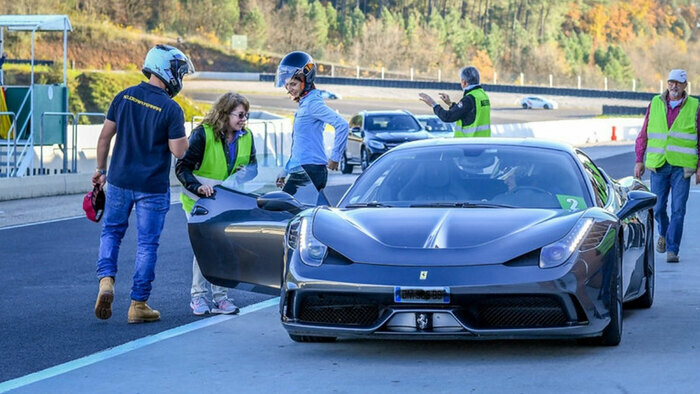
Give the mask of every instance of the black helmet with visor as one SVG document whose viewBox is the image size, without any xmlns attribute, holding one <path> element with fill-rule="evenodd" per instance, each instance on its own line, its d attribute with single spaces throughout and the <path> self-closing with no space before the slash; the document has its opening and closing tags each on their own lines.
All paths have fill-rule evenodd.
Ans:
<svg viewBox="0 0 700 394">
<path fill-rule="evenodd" d="M 276 87 L 284 87 L 289 80 L 296 76 L 304 82 L 304 91 L 308 91 L 312 89 L 316 73 L 316 66 L 311 56 L 305 52 L 299 51 L 287 53 L 281 61 L 277 69 L 274 83 Z"/>
</svg>

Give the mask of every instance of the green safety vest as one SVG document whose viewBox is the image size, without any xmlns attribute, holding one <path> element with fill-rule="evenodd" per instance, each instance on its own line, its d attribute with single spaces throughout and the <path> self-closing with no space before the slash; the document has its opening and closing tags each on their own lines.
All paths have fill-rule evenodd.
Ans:
<svg viewBox="0 0 700 394">
<path fill-rule="evenodd" d="M 466 125 L 463 124 L 461 119 L 456 122 L 457 128 L 454 134 L 454 138 L 463 137 L 491 137 L 490 122 L 490 102 L 488 97 L 482 88 L 476 88 L 464 94 L 473 96 L 476 108 L 476 115 L 473 123 Z"/>
<path fill-rule="evenodd" d="M 666 113 L 666 105 L 659 95 L 652 98 L 647 128 L 647 134 L 648 138 L 646 154 L 645 166 L 651 168 L 658 168 L 663 166 L 665 161 L 674 166 L 696 169 L 698 161 L 697 127 L 696 123 L 698 108 L 698 99 L 688 96 L 678 115 L 669 130 Z"/>
<path fill-rule="evenodd" d="M 219 184 L 229 176 L 235 173 L 238 168 L 246 165 L 250 162 L 253 140 L 252 134 L 249 129 L 245 129 L 246 133 L 239 137 L 236 142 L 237 146 L 237 152 L 236 159 L 229 174 L 227 161 L 221 141 L 216 141 L 212 126 L 207 124 L 202 124 L 206 135 L 205 148 L 201 164 L 199 169 L 192 171 L 202 183 L 213 184 Z M 180 197 L 183 209 L 188 213 L 192 210 L 194 203 L 199 197 L 183 188 Z"/>
</svg>

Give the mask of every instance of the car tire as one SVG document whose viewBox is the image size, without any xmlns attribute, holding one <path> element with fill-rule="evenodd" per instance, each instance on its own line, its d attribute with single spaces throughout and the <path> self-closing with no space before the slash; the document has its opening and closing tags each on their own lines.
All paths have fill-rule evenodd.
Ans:
<svg viewBox="0 0 700 394">
<path fill-rule="evenodd" d="M 625 305 L 632 308 L 647 309 L 653 305 L 655 289 L 655 253 L 653 241 L 654 240 L 652 212 L 649 212 L 649 219 L 647 225 L 647 235 L 645 257 L 645 293 L 641 296 Z"/>
<path fill-rule="evenodd" d="M 293 341 L 303 343 L 326 343 L 335 342 L 337 338 L 335 337 L 312 336 L 302 335 L 289 334 L 289 336 Z"/>
<path fill-rule="evenodd" d="M 523 109 L 527 109 L 530 107 L 525 103 L 523 103 L 522 106 Z"/>
<path fill-rule="evenodd" d="M 609 302 L 610 306 L 610 322 L 599 337 L 589 338 L 585 338 L 581 341 L 586 345 L 609 346 L 618 346 L 622 339 L 623 327 L 623 310 L 622 277 L 622 245 L 620 241 L 616 246 L 618 250 L 618 255 L 615 262 L 614 273 L 615 277 L 610 279 L 610 298 Z"/>
<path fill-rule="evenodd" d="M 342 174 L 349 174 L 353 172 L 354 166 L 355 165 L 348 164 L 347 161 L 347 157 L 345 153 L 344 153 L 339 164 L 339 168 Z"/>
<path fill-rule="evenodd" d="M 551 106 L 548 104 L 544 104 L 543 108 L 547 110 L 551 109 Z"/>
<path fill-rule="evenodd" d="M 368 151 L 366 148 L 362 148 L 361 151 L 361 157 L 360 159 L 361 163 L 361 167 L 363 171 L 368 167 L 370 163 L 370 159 L 369 158 L 370 156 Z"/>
</svg>

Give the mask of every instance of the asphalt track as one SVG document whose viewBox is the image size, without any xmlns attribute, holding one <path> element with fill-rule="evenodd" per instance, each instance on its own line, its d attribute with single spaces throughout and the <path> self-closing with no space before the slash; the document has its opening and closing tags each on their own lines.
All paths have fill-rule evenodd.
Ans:
<svg viewBox="0 0 700 394">
<path fill-rule="evenodd" d="M 493 124 L 504 124 L 551 120 L 560 120 L 590 118 L 600 114 L 600 109 L 572 107 L 553 110 L 531 109 L 522 109 L 514 103 L 510 105 L 493 106 L 491 116 Z M 325 100 L 328 106 L 347 118 L 363 110 L 408 110 L 414 114 L 432 114 L 432 109 L 417 99 L 378 99 L 344 98 L 339 100 Z M 297 103 L 292 101 L 283 93 L 273 94 L 245 93 L 253 109 L 261 109 L 291 114 L 297 107 Z M 212 102 L 221 95 L 221 92 L 199 91 L 191 91 L 187 94 L 197 101 Z"/>
<path fill-rule="evenodd" d="M 128 325 L 126 318 L 130 300 L 129 295 L 136 249 L 136 232 L 134 228 L 127 231 L 120 252 L 112 319 L 104 321 L 96 319 L 93 313 L 97 284 L 94 266 L 99 247 L 100 226 L 86 220 L 82 217 L 4 230 L 0 227 L 0 256 L 3 256 L 0 284 L 0 382 L 40 370 L 121 344 L 202 319 L 193 315 L 189 309 L 192 253 L 186 229 L 186 219 L 180 204 L 173 204 L 167 215 L 159 249 L 156 276 L 149 305 L 161 312 L 163 317 L 159 323 Z M 243 291 L 232 290 L 232 297 L 239 306 L 247 306 L 272 297 Z M 330 186 L 327 193 L 331 202 L 337 202 L 347 186 Z M 135 215 L 131 216 L 130 224 L 134 223 Z M 353 177 L 348 175 L 348 184 Z"/>
<path fill-rule="evenodd" d="M 96 237 L 95 225 L 82 232 L 78 221 L 73 220 L 0 230 L 0 252 L 5 253 L 19 241 L 26 245 L 28 238 L 47 239 L 41 247 L 27 248 L 19 263 L 3 270 L 0 287 L 6 305 L 13 294 L 13 306 L 0 310 L 3 327 L 18 326 L 11 336 L 2 331 L 2 371 L 10 364 L 20 364 L 25 373 L 38 369 L 42 357 L 50 357 L 51 368 L 0 384 L 0 392 L 14 387 L 18 393 L 54 393 L 96 392 L 107 393 L 146 392 L 190 393 L 205 390 L 246 393 L 274 392 L 317 393 L 322 392 L 381 393 L 446 392 L 453 393 L 697 393 L 700 359 L 700 291 L 696 285 L 700 279 L 700 245 L 694 239 L 700 224 L 700 187 L 692 185 L 680 264 L 668 264 L 657 254 L 657 286 L 655 304 L 650 310 L 625 310 L 624 337 L 619 347 L 607 348 L 578 346 L 572 341 L 509 341 L 459 342 L 345 340 L 332 344 L 301 344 L 290 341 L 280 324 L 275 299 L 243 308 L 241 316 L 194 319 L 188 324 L 167 330 L 175 313 L 171 311 L 161 322 L 145 325 L 126 325 L 123 311 L 107 322 L 96 322 L 91 310 L 96 284 L 93 277 L 94 255 L 78 261 L 78 248 L 97 243 L 80 241 L 76 236 Z M 103 342 L 128 332 L 148 329 L 155 333 L 96 353 L 72 352 L 72 347 L 91 342 Z M 596 148 L 586 149 L 600 163 L 609 162 L 605 170 L 614 177 L 629 173 L 631 152 L 600 156 Z M 176 297 L 187 300 L 186 288 L 166 282 L 162 270 L 176 259 L 159 260 L 157 292 L 165 293 L 174 286 Z M 161 249 L 161 257 L 174 255 L 183 247 L 170 242 Z M 87 300 L 79 300 L 78 287 L 87 280 Z M 75 314 L 83 322 L 70 322 L 70 308 L 86 308 Z M 61 265 L 67 279 L 53 280 Z M 7 233 L 32 228 L 10 239 Z M 53 319 L 34 313 L 38 307 Z M 41 258 L 34 260 L 25 257 L 36 252 Z M 185 304 L 178 303 L 179 309 L 190 313 Z M 168 216 L 175 214 L 179 208 L 176 204 Z M 177 226 L 175 233 L 182 233 L 185 227 Z M 189 256 L 177 260 L 189 264 Z M 59 359 L 73 361 L 57 365 Z"/>
<path fill-rule="evenodd" d="M 46 223 L 0 230 L 0 254 L 3 258 L 0 280 L 0 339 L 0 383 L 129 342 L 204 319 L 192 315 L 189 305 L 192 253 L 186 231 L 185 215 L 179 204 L 173 204 L 167 216 L 160 247 L 153 292 L 149 304 L 161 311 L 163 318 L 159 323 L 128 325 L 126 320 L 136 247 L 136 233 L 134 229 L 128 230 L 122 244 L 112 319 L 105 321 L 97 320 L 92 314 L 97 286 L 93 265 L 98 251 L 100 226 L 88 221 L 81 217 Z M 634 158 L 631 145 L 608 148 L 623 152 L 610 157 L 601 157 L 597 161 L 613 178 L 629 175 Z M 355 176 L 338 174 L 333 176 L 335 185 L 327 189 L 331 202 L 336 202 Z M 272 298 L 268 296 L 233 290 L 233 298 L 240 307 L 250 305 Z M 591 148 L 592 156 L 596 158 L 594 153 L 601 149 Z"/>
</svg>

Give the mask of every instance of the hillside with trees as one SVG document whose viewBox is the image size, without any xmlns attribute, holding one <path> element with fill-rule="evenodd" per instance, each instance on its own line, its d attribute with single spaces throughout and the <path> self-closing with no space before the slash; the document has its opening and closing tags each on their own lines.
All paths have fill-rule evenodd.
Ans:
<svg viewBox="0 0 700 394">
<path fill-rule="evenodd" d="M 154 0 L 147 2 L 136 0 L 14 0 L 0 6 L 0 13 L 66 13 L 75 26 L 70 38 L 70 58 L 78 68 L 102 68 L 121 69 L 136 68 L 151 43 L 166 37 L 184 47 L 200 70 L 251 71 L 272 71 L 279 56 L 291 50 L 306 50 L 325 65 L 322 71 L 328 73 L 327 65 L 333 64 L 335 72 L 354 75 L 357 66 L 362 67 L 362 75 L 373 76 L 382 68 L 392 72 L 406 74 L 413 67 L 417 78 L 436 79 L 439 69 L 444 79 L 454 80 L 457 69 L 466 64 L 477 65 L 485 82 L 518 83 L 522 72 L 525 84 L 548 85 L 550 73 L 556 86 L 575 86 L 579 76 L 587 88 L 602 88 L 606 77 L 611 89 L 631 90 L 633 82 L 638 90 L 656 90 L 670 68 L 686 68 L 692 83 L 700 82 L 695 65 L 700 59 L 698 6 L 690 0 L 355 0 Z M 248 51 L 242 52 L 227 49 L 231 34 L 247 35 Z M 21 44 L 8 38 L 9 50 L 20 51 Z M 51 52 L 39 44 L 38 50 L 48 57 Z M 53 38 L 45 38 L 47 48 Z"/>
</svg>

